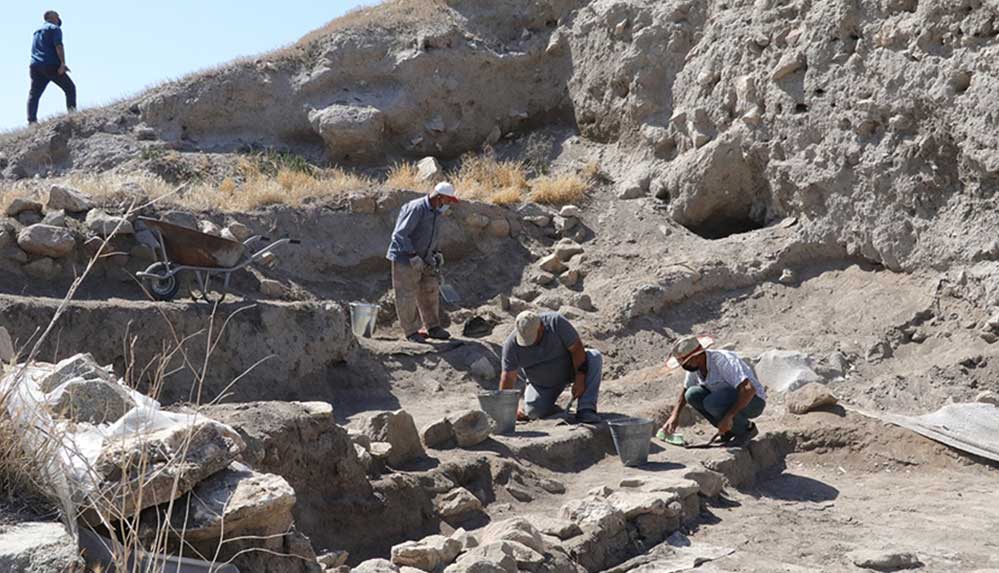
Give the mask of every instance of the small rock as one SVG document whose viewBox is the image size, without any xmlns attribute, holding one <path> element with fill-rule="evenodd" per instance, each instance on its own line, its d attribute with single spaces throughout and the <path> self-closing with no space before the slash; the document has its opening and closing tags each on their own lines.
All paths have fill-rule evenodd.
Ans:
<svg viewBox="0 0 999 573">
<path fill-rule="evenodd" d="M 437 159 L 431 156 L 429 156 L 422 159 L 417 163 L 418 177 L 421 181 L 433 181 L 442 174 L 442 168 Z"/>
<path fill-rule="evenodd" d="M 559 282 L 564 286 L 568 288 L 572 288 L 578 283 L 580 278 L 580 274 L 578 270 L 572 269 L 558 277 Z"/>
<path fill-rule="evenodd" d="M 479 541 L 477 536 L 468 532 L 463 528 L 458 528 L 452 533 L 450 537 L 460 542 L 465 550 L 479 546 Z"/>
<path fill-rule="evenodd" d="M 47 210 L 63 210 L 70 213 L 78 213 L 90 210 L 93 206 L 91 199 L 85 194 L 77 190 L 65 186 L 57 185 L 53 185 L 50 189 L 48 199 L 46 205 Z"/>
<path fill-rule="evenodd" d="M 883 340 L 879 340 L 872 343 L 868 348 L 866 355 L 866 359 L 870 362 L 875 362 L 892 357 L 893 355 L 893 351 L 889 343 Z"/>
<path fill-rule="evenodd" d="M 351 213 L 360 214 L 374 214 L 377 210 L 377 201 L 375 197 L 369 194 L 357 193 L 353 193 L 348 196 L 349 209 Z"/>
<path fill-rule="evenodd" d="M 643 486 L 646 484 L 646 480 L 642 478 L 633 477 L 631 478 L 625 478 L 620 481 L 619 486 L 623 488 L 638 488 Z"/>
<path fill-rule="evenodd" d="M 25 211 L 17 215 L 16 219 L 21 225 L 28 226 L 40 223 L 44 220 L 42 215 L 38 212 L 34 211 Z"/>
<path fill-rule="evenodd" d="M 66 217 L 65 212 L 61 210 L 51 211 L 46 214 L 42 221 L 43 224 L 61 227 L 65 227 Z"/>
<path fill-rule="evenodd" d="M 61 267 L 51 258 L 47 257 L 43 257 L 23 265 L 22 269 L 25 273 L 34 278 L 45 280 L 52 280 L 58 277 L 61 273 Z"/>
<path fill-rule="evenodd" d="M 532 224 L 538 227 L 546 227 L 550 224 L 552 220 L 550 216 L 544 215 L 535 215 L 533 216 L 527 216 L 523 217 L 524 221 Z"/>
<path fill-rule="evenodd" d="M 893 571 L 916 568 L 923 565 L 915 554 L 907 552 L 889 552 L 870 550 L 854 551 L 850 555 L 852 562 L 858 567 L 880 571 Z"/>
<path fill-rule="evenodd" d="M 544 271 L 557 275 L 566 271 L 568 267 L 554 254 L 543 257 L 538 263 L 538 266 Z"/>
<path fill-rule="evenodd" d="M 399 568 L 391 562 L 385 559 L 377 558 L 364 561 L 352 569 L 350 573 L 400 573 Z"/>
<path fill-rule="evenodd" d="M 994 344 L 999 338 L 996 334 L 990 331 L 983 331 L 978 334 L 983 340 L 989 344 Z"/>
<path fill-rule="evenodd" d="M 24 212 L 33 212 L 40 213 L 42 210 L 42 205 L 40 202 L 33 200 L 19 197 L 13 199 L 6 209 L 6 215 L 10 217 L 15 217 Z"/>
<path fill-rule="evenodd" d="M 276 280 L 264 278 L 260 280 L 259 291 L 265 296 L 273 298 L 283 298 L 287 292 L 285 287 L 283 284 Z"/>
<path fill-rule="evenodd" d="M 778 279 L 778 282 L 785 285 L 794 285 L 797 281 L 797 274 L 793 270 L 789 269 L 784 269 L 782 273 Z"/>
<path fill-rule="evenodd" d="M 443 449 L 452 445 L 455 443 L 455 435 L 450 421 L 446 418 L 442 418 L 424 427 L 421 431 L 421 438 L 425 447 L 435 449 Z"/>
<path fill-rule="evenodd" d="M 349 558 L 349 552 L 340 550 L 342 551 L 334 551 L 323 553 L 317 557 L 318 562 L 326 569 L 338 567 L 345 564 Z"/>
<path fill-rule="evenodd" d="M 250 238 L 253 234 L 252 230 L 246 225 L 237 221 L 231 221 L 226 228 L 236 241 L 241 242 L 245 241 Z"/>
<path fill-rule="evenodd" d="M 542 271 L 533 277 L 533 281 L 537 284 L 542 286 L 546 286 L 551 284 L 556 281 L 558 277 L 551 273 Z"/>
<path fill-rule="evenodd" d="M 618 199 L 623 200 L 628 200 L 637 199 L 645 196 L 648 191 L 648 186 L 643 186 L 641 181 L 626 181 L 622 187 L 617 196 Z"/>
<path fill-rule="evenodd" d="M 785 403 L 786 408 L 790 413 L 800 415 L 825 407 L 833 406 L 838 403 L 837 397 L 826 387 L 822 384 L 812 382 L 805 385 L 789 393 L 786 398 Z"/>
<path fill-rule="evenodd" d="M 720 494 L 724 486 L 726 479 L 724 475 L 718 472 L 707 469 L 695 469 L 690 470 L 683 474 L 683 478 L 696 482 L 699 486 L 699 494 L 706 497 L 715 497 Z"/>
<path fill-rule="evenodd" d="M 398 566 L 410 566 L 425 571 L 433 571 L 451 564 L 462 550 L 462 545 L 459 541 L 440 535 L 432 535 L 418 541 L 409 541 L 393 546 L 391 552 L 391 562 Z"/>
<path fill-rule="evenodd" d="M 222 228 L 220 236 L 224 239 L 231 241 L 238 242 L 236 238 L 228 228 Z"/>
<path fill-rule="evenodd" d="M 791 50 L 784 54 L 770 75 L 773 81 L 778 81 L 792 74 L 805 66 L 805 57 L 802 52 L 795 50 Z"/>
<path fill-rule="evenodd" d="M 64 228 L 49 225 L 37 224 L 22 229 L 17 238 L 18 246 L 28 254 L 41 256 L 58 258 L 70 254 L 75 246 L 75 239 L 73 233 Z"/>
<path fill-rule="evenodd" d="M 578 218 L 581 214 L 581 210 L 577 206 L 573 205 L 567 205 L 562 207 L 559 213 L 560 216 L 566 218 Z"/>
<path fill-rule="evenodd" d="M 514 555 L 514 551 L 510 544 L 501 542 L 479 546 L 461 555 L 455 563 L 445 569 L 443 573 L 518 573 L 518 563 Z"/>
<path fill-rule="evenodd" d="M 586 312 L 593 312 L 597 308 L 593 305 L 591 297 L 587 294 L 579 293 L 572 298 L 572 305 Z"/>
<path fill-rule="evenodd" d="M 563 541 L 579 535 L 583 532 L 576 523 L 568 520 L 551 517 L 542 517 L 535 522 L 539 531 L 545 534 L 554 536 Z"/>
<path fill-rule="evenodd" d="M 85 223 L 88 229 L 97 236 L 103 237 L 107 237 L 113 234 L 120 235 L 129 235 L 134 234 L 133 224 L 122 217 L 112 216 L 100 209 L 92 209 L 86 216 Z"/>
<path fill-rule="evenodd" d="M 535 498 L 525 489 L 513 484 L 506 485 L 506 488 L 508 493 L 516 500 L 524 503 L 529 503 Z"/>
<path fill-rule="evenodd" d="M 489 359 L 485 356 L 481 356 L 474 360 L 469 367 L 469 371 L 472 375 L 485 380 L 491 380 L 495 379 L 497 375 L 496 370 Z"/>
<path fill-rule="evenodd" d="M 584 248 L 574 241 L 567 239 L 563 239 L 556 244 L 554 248 L 554 254 L 561 262 L 568 262 L 575 256 L 584 253 Z"/>
<path fill-rule="evenodd" d="M 198 228 L 200 232 L 217 237 L 221 237 L 221 229 L 218 225 L 211 221 L 207 220 L 201 220 L 198 224 Z"/>
<path fill-rule="evenodd" d="M 574 217 L 567 217 L 557 216 L 553 218 L 555 231 L 558 233 L 564 233 L 570 231 L 578 225 L 578 219 Z"/>
<path fill-rule="evenodd" d="M 509 237 L 511 228 L 508 220 L 504 218 L 500 219 L 495 219 L 490 222 L 488 228 L 489 233 L 495 237 L 500 238 Z"/>
<path fill-rule="evenodd" d="M 372 441 L 369 446 L 368 451 L 373 458 L 380 460 L 388 464 L 388 459 L 392 456 L 393 450 L 392 444 L 388 442 Z"/>
<path fill-rule="evenodd" d="M 483 507 L 480 500 L 464 487 L 458 487 L 438 497 L 435 501 L 435 506 L 438 512 L 444 520 L 460 518 L 471 512 L 481 511 Z"/>
<path fill-rule="evenodd" d="M 391 466 L 395 467 L 417 458 L 425 456 L 420 436 L 415 426 L 412 416 L 403 410 L 369 413 L 361 416 L 352 426 L 370 438 L 372 442 L 371 451 L 372 455 L 377 457 L 375 450 L 375 442 L 388 442 L 391 446 L 391 450 L 385 453 L 386 462 Z"/>
<path fill-rule="evenodd" d="M 485 545 L 499 541 L 512 541 L 520 543 L 542 554 L 546 551 L 546 547 L 539 531 L 526 519 L 520 516 L 489 524 L 482 532 L 481 537 L 482 544 Z"/>
<path fill-rule="evenodd" d="M 137 140 L 142 141 L 151 141 L 156 140 L 157 136 L 156 131 L 151 127 L 143 125 L 138 125 L 133 129 L 133 133 Z"/>
<path fill-rule="evenodd" d="M 495 427 L 495 422 L 486 413 L 479 410 L 469 410 L 448 416 L 458 447 L 470 447 L 478 444 L 488 439 Z"/>
<path fill-rule="evenodd" d="M 983 391 L 978 394 L 975 399 L 975 402 L 993 404 L 991 405 L 999 406 L 999 396 L 995 392 L 989 391 Z M 2 358 L 2 350 L 0 350 L 0 358 Z M 0 346 L 2 346 L 2 340 L 0 341 Z M 0 335 L 3 333 L 0 331 Z M 3 339 L 1 335 L 0 338 Z"/>
</svg>

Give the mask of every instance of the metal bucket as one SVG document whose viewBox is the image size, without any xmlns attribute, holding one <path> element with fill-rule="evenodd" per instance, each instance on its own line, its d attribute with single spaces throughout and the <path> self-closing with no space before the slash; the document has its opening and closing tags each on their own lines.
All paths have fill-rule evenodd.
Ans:
<svg viewBox="0 0 999 573">
<path fill-rule="evenodd" d="M 379 305 L 357 302 L 352 302 L 350 305 L 350 315 L 352 331 L 356 337 L 372 338 L 376 325 Z"/>
<path fill-rule="evenodd" d="M 627 418 L 608 422 L 614 443 L 622 462 L 626 466 L 639 466 L 647 463 L 654 427 L 654 421 L 642 418 Z"/>
<path fill-rule="evenodd" d="M 516 416 L 521 393 L 517 390 L 499 390 L 480 393 L 478 397 L 481 409 L 496 422 L 495 434 L 514 434 L 516 425 Z"/>
</svg>

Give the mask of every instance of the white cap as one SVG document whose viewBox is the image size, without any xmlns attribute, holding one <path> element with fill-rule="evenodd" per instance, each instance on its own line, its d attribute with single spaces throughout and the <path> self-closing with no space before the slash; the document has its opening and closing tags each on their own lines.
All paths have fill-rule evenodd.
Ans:
<svg viewBox="0 0 999 573">
<path fill-rule="evenodd" d="M 534 345 L 537 341 L 539 328 L 541 324 L 540 316 L 534 311 L 527 310 L 520 313 L 517 317 L 515 323 L 517 345 L 525 347 Z"/>
<path fill-rule="evenodd" d="M 447 182 L 439 182 L 429 196 L 442 196 L 450 198 L 456 201 L 458 200 L 456 192 L 453 186 Z"/>
</svg>

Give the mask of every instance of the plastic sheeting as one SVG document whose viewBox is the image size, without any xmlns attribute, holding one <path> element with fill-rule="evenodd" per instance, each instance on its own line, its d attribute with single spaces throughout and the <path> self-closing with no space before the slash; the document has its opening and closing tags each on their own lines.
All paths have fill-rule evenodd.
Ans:
<svg viewBox="0 0 999 573">
<path fill-rule="evenodd" d="M 876 414 L 875 416 L 885 421 L 913 431 L 933 440 L 968 453 L 999 462 L 999 407 L 985 403 L 958 403 L 945 406 L 932 413 L 920 416 L 907 416 L 888 414 Z"/>
<path fill-rule="evenodd" d="M 207 419 L 195 414 L 181 414 L 162 411 L 158 402 L 124 385 L 116 378 L 107 383 L 120 385 L 136 405 L 115 422 L 101 424 L 73 423 L 51 417 L 49 407 L 58 400 L 63 384 L 46 394 L 39 383 L 56 368 L 49 364 L 39 363 L 19 366 L 0 380 L 0 393 L 9 397 L 5 402 L 7 413 L 17 426 L 23 430 L 24 447 L 49 454 L 42 478 L 42 484 L 52 496 L 60 499 L 66 516 L 76 515 L 76 509 L 98 486 L 101 478 L 92 469 L 106 444 L 139 436 L 176 426 L 198 423 Z M 69 519 L 67 524 L 75 528 L 75 520 Z"/>
</svg>

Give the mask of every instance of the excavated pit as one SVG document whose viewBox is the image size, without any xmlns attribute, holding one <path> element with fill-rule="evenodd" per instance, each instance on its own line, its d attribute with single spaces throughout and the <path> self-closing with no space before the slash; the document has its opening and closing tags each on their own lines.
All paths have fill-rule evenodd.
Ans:
<svg viewBox="0 0 999 573">
<path fill-rule="evenodd" d="M 703 239 L 716 240 L 739 234 L 747 233 L 765 228 L 765 222 L 752 217 L 748 214 L 744 216 L 735 216 L 728 214 L 714 214 L 696 223 L 688 223 L 683 226 Z"/>
</svg>

